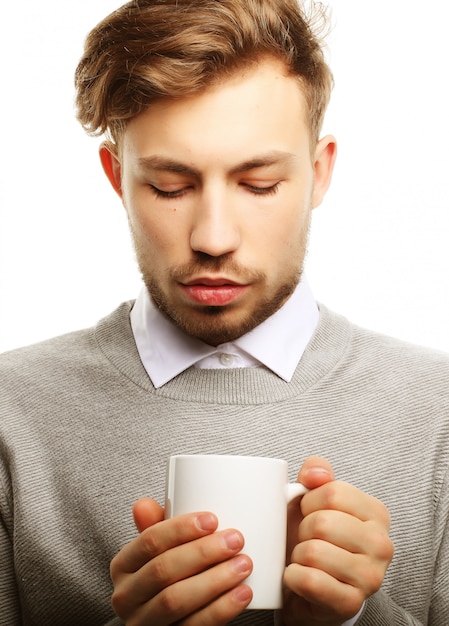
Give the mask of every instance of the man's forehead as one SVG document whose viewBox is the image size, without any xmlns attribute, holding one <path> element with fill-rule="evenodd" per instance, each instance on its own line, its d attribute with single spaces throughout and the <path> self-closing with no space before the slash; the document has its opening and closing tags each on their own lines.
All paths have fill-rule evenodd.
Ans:
<svg viewBox="0 0 449 626">
<path fill-rule="evenodd" d="M 152 157 L 152 161 L 142 164 L 155 169 L 168 168 L 167 157 L 183 164 L 189 160 L 188 152 L 208 154 L 215 158 L 233 152 L 231 167 L 249 169 L 248 161 L 260 161 L 259 165 L 253 163 L 252 168 L 288 159 L 288 151 L 296 152 L 296 143 L 309 140 L 308 106 L 302 89 L 295 77 L 285 75 L 276 63 L 266 62 L 252 67 L 248 71 L 191 96 L 159 99 L 128 122 L 121 137 L 125 150 L 137 157 Z M 273 154 L 277 149 L 285 154 Z M 169 169 L 176 167 L 174 162 Z"/>
</svg>

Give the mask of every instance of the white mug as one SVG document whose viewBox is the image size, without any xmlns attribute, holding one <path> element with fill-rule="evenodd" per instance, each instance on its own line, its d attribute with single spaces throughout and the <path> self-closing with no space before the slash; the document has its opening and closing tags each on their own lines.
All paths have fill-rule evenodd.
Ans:
<svg viewBox="0 0 449 626">
<path fill-rule="evenodd" d="M 249 556 L 253 563 L 253 571 L 245 582 L 253 590 L 253 597 L 248 609 L 277 609 L 282 607 L 282 579 L 285 566 L 287 519 L 287 503 L 308 490 L 300 483 L 288 483 L 288 465 L 285 460 L 259 457 L 223 455 L 176 455 L 169 458 L 167 470 L 165 517 L 169 518 L 192 512 L 207 511 L 215 514 L 219 522 L 218 530 L 234 528 L 242 532 L 245 542 L 243 552 Z"/>
</svg>

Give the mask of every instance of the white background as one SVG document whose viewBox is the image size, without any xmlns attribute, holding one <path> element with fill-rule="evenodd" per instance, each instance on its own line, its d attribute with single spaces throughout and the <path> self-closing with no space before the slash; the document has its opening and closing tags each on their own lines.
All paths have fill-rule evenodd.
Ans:
<svg viewBox="0 0 449 626">
<path fill-rule="evenodd" d="M 448 235 L 449 231 L 449 141 L 447 73 L 448 51 L 445 0 L 379 0 L 373 4 L 356 0 L 331 0 L 333 30 L 329 40 L 329 56 L 336 83 L 324 131 L 335 134 L 339 143 L 339 156 L 332 187 L 323 205 L 315 211 L 307 273 L 316 298 L 358 323 L 412 341 L 449 351 Z M 73 114 L 73 75 L 87 31 L 118 6 L 117 0 L 78 0 L 74 2 L 22 0 L 8 3 L 2 8 L 2 36 L 0 54 L 1 105 L 0 266 L 0 352 L 95 323 L 122 301 L 136 296 L 141 285 L 121 205 L 102 174 L 97 155 L 98 140 L 86 137 Z"/>
</svg>

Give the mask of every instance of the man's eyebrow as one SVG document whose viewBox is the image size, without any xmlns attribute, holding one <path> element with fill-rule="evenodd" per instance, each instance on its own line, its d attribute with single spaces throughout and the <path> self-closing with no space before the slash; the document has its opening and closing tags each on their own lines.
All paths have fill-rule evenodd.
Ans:
<svg viewBox="0 0 449 626">
<path fill-rule="evenodd" d="M 140 157 L 138 160 L 138 164 L 142 169 L 160 171 L 165 171 L 193 176 L 200 178 L 200 172 L 196 169 L 183 163 L 177 161 L 169 158 L 157 155 L 146 157 Z"/>
<path fill-rule="evenodd" d="M 236 174 L 241 173 L 255 169 L 275 165 L 284 165 L 296 159 L 296 155 L 291 153 L 277 150 L 275 150 L 264 154 L 256 156 L 238 165 L 231 169 L 231 174 Z"/>
<path fill-rule="evenodd" d="M 201 178 L 201 172 L 197 169 L 191 166 L 173 159 L 159 155 L 153 155 L 151 156 L 138 158 L 138 166 L 145 170 L 162 171 L 177 173 Z M 295 154 L 278 150 L 274 150 L 263 154 L 255 156 L 231 168 L 230 173 L 232 175 L 263 167 L 287 164 L 297 158 Z"/>
</svg>

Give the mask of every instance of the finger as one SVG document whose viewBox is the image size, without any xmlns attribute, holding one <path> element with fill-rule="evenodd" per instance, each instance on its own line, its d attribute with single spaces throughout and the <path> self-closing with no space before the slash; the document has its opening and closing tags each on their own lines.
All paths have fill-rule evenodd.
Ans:
<svg viewBox="0 0 449 626">
<path fill-rule="evenodd" d="M 321 570 L 307 567 L 294 563 L 285 568 L 284 581 L 286 586 L 294 595 L 299 597 L 299 604 L 304 607 L 303 601 L 310 603 L 313 607 L 310 612 L 310 617 L 319 615 L 321 620 L 327 616 L 340 617 L 342 621 L 348 620 L 358 613 L 366 597 L 361 590 L 354 586 L 343 583 Z M 296 601 L 290 597 L 289 604 Z"/>
<path fill-rule="evenodd" d="M 334 479 L 334 473 L 329 461 L 323 458 L 315 456 L 311 456 L 305 460 L 305 461 L 299 472 L 297 480 L 310 489 L 313 489 L 322 485 Z"/>
<path fill-rule="evenodd" d="M 359 553 L 355 554 L 337 546 L 320 540 L 310 540 L 297 545 L 292 554 L 292 562 L 308 568 L 321 571 L 340 582 L 360 589 L 365 598 L 378 590 L 382 583 L 389 561 L 390 551 L 384 553 L 385 558 L 380 558 L 376 555 Z"/>
<path fill-rule="evenodd" d="M 242 554 L 236 557 L 189 578 L 185 579 L 165 588 L 156 596 L 140 608 L 136 614 L 139 624 L 170 624 L 174 622 L 180 622 L 184 624 L 209 624 L 224 623 L 241 612 L 250 601 L 252 596 L 251 590 L 245 585 L 237 591 L 239 585 L 251 572 L 251 560 Z"/>
<path fill-rule="evenodd" d="M 159 522 L 141 532 L 138 536 L 121 550 L 111 562 L 111 575 L 113 579 L 123 574 L 135 572 L 156 556 L 178 545 L 186 543 L 214 532 L 218 525 L 218 519 L 211 513 L 199 513 L 180 516 Z"/>
<path fill-rule="evenodd" d="M 121 596 L 132 598 L 132 604 L 141 603 L 156 595 L 166 588 L 180 581 L 196 575 L 216 564 L 227 560 L 236 555 L 243 548 L 244 542 L 240 532 L 232 530 L 226 530 L 189 542 L 166 551 L 149 561 L 135 573 L 123 580 L 120 590 Z M 243 558 L 248 561 L 248 556 Z"/>
<path fill-rule="evenodd" d="M 387 529 L 376 521 L 370 521 L 364 522 L 353 516 L 339 511 L 330 511 L 326 510 L 312 513 L 304 518 L 298 528 L 298 542 L 301 543 L 316 539 L 338 546 L 352 553 L 379 555 L 383 555 L 386 545 L 389 541 Z"/>
<path fill-rule="evenodd" d="M 293 551 L 292 556 L 292 562 L 301 565 L 305 567 L 317 569 L 342 582 L 348 584 L 352 584 L 357 581 L 357 574 L 361 568 L 358 563 L 364 558 L 358 554 L 353 554 L 335 545 L 319 540 L 314 539 L 298 544 Z"/>
<path fill-rule="evenodd" d="M 334 475 L 331 465 L 326 459 L 315 456 L 311 456 L 305 460 L 298 474 L 297 481 L 303 484 L 309 489 L 314 489 L 334 479 Z M 288 503 L 287 515 L 288 519 L 287 534 L 287 558 L 289 557 L 293 548 L 297 542 L 297 529 L 303 517 L 302 507 L 297 498 Z"/>
<path fill-rule="evenodd" d="M 302 513 L 305 517 L 316 511 L 325 510 L 331 510 L 340 511 L 356 517 L 361 521 L 376 520 L 388 529 L 390 525 L 390 517 L 387 508 L 377 499 L 361 491 L 352 485 L 341 481 L 332 481 L 306 493 L 301 500 L 301 509 Z"/>
<path fill-rule="evenodd" d="M 211 604 L 193 615 L 182 621 L 183 626 L 221 626 L 227 624 L 234 618 L 238 616 L 249 604 L 253 596 L 251 588 L 246 585 L 241 585 L 224 594 Z"/>
<path fill-rule="evenodd" d="M 135 503 L 133 507 L 133 516 L 135 524 L 139 532 L 141 532 L 147 528 L 164 519 L 164 513 L 162 507 L 155 501 L 149 498 L 142 498 Z"/>
</svg>

